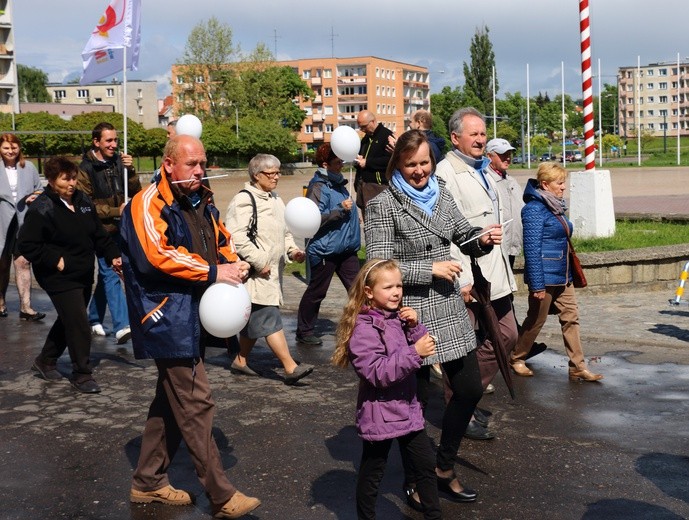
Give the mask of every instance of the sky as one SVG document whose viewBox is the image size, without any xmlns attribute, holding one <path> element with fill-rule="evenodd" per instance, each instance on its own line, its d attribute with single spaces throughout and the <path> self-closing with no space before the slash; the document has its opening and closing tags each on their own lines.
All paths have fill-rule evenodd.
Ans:
<svg viewBox="0 0 689 520">
<path fill-rule="evenodd" d="M 527 94 L 527 63 L 529 71 L 529 91 L 532 97 L 541 92 L 555 95 L 561 93 L 561 63 L 564 62 L 565 91 L 576 99 L 581 97 L 581 58 L 579 24 L 579 2 L 575 0 L 484 0 L 480 2 L 461 0 L 426 0 L 422 3 L 403 0 L 352 0 L 314 4 L 284 0 L 195 0 L 190 4 L 176 0 L 142 0 L 142 47 L 138 71 L 128 73 L 128 79 L 157 80 L 160 97 L 170 92 L 170 67 L 182 58 L 187 38 L 193 26 L 214 16 L 233 29 L 233 42 L 249 53 L 261 41 L 281 60 L 321 57 L 373 56 L 427 67 L 431 71 L 431 92 L 463 85 L 463 62 L 470 62 L 469 45 L 477 28 L 487 25 L 495 54 L 500 98 L 507 92 Z M 686 28 L 688 10 L 686 0 L 590 0 L 590 13 L 594 92 L 598 91 L 598 59 L 601 63 L 601 82 L 615 84 L 618 66 L 636 66 L 638 55 L 642 64 L 664 62 L 689 61 L 689 32 Z M 81 75 L 81 50 L 110 0 L 14 0 L 15 47 L 17 63 L 39 68 L 47 73 L 51 82 L 61 82 Z"/>
</svg>

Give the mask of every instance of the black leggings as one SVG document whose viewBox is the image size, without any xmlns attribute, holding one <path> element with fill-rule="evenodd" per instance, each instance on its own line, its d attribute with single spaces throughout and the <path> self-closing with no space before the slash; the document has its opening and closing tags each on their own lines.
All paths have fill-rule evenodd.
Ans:
<svg viewBox="0 0 689 520">
<path fill-rule="evenodd" d="M 438 496 L 434 457 L 429 438 L 423 429 L 397 438 L 402 455 L 412 463 L 416 474 L 416 487 L 421 503 L 424 507 L 424 520 L 430 520 L 441 519 L 441 513 Z M 363 441 L 363 449 L 356 490 L 357 516 L 359 520 L 372 520 L 376 518 L 375 507 L 379 486 L 385 470 L 389 452 L 393 439 L 378 441 Z"/>
</svg>

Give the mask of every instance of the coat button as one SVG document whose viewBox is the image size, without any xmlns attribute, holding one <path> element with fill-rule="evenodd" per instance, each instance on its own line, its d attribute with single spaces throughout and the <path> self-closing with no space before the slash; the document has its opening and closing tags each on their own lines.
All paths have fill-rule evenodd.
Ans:
<svg viewBox="0 0 689 520">
<path fill-rule="evenodd" d="M 429 253 L 432 249 L 432 245 L 430 244 L 429 243 L 426 247 L 426 251 L 429 251 Z"/>
<path fill-rule="evenodd" d="M 442 239 L 442 244 L 443 246 L 447 246 L 451 244 L 450 243 L 449 239 L 445 238 Z"/>
</svg>

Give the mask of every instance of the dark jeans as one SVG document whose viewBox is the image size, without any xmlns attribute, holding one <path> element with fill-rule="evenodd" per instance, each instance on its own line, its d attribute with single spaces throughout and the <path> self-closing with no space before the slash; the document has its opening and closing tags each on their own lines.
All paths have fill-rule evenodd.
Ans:
<svg viewBox="0 0 689 520">
<path fill-rule="evenodd" d="M 313 335 L 315 323 L 319 313 L 320 306 L 326 295 L 333 276 L 336 273 L 348 292 L 359 270 L 359 261 L 356 253 L 347 253 L 340 255 L 331 255 L 310 266 L 311 271 L 310 282 L 301 299 L 298 310 L 297 336 L 302 337 Z"/>
<path fill-rule="evenodd" d="M 54 366 L 61 355 L 68 349 L 73 369 L 72 378 L 79 383 L 91 379 L 92 370 L 90 362 L 91 332 L 87 317 L 86 307 L 91 295 L 91 287 L 48 294 L 59 316 L 50 329 L 39 357 L 40 361 L 44 364 Z"/>
<path fill-rule="evenodd" d="M 236 490 L 226 476 L 218 448 L 212 434 L 212 426 L 215 406 L 203 362 L 190 359 L 156 359 L 158 378 L 155 396 L 150 407 L 141 443 L 141 450 L 137 467 L 133 476 L 132 487 L 140 491 L 151 491 L 159 489 L 169 484 L 167 470 L 183 438 L 198 476 L 214 508 L 219 508 L 229 500 Z"/>
<path fill-rule="evenodd" d="M 424 507 L 424 520 L 435 520 L 441 518 L 435 470 L 434 454 L 428 437 L 424 429 L 397 438 L 401 451 L 414 466 L 417 476 L 416 487 L 421 502 Z M 363 441 L 363 452 L 357 481 L 356 498 L 358 519 L 376 519 L 375 507 L 379 486 L 382 479 L 393 439 L 378 441 Z"/>
<path fill-rule="evenodd" d="M 467 427 L 470 421 L 476 406 L 483 394 L 483 388 L 481 384 L 481 376 L 475 349 L 464 357 L 441 364 L 449 382 L 452 392 L 452 396 L 446 406 L 442 422 L 442 430 L 439 448 L 437 454 L 437 466 L 442 472 L 454 468 L 455 459 Z"/>
</svg>

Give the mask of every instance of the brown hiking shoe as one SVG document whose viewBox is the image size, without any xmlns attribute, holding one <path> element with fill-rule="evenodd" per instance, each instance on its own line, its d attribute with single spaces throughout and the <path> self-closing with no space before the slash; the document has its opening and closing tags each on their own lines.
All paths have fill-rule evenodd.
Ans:
<svg viewBox="0 0 689 520">
<path fill-rule="evenodd" d="M 140 491 L 132 488 L 130 492 L 130 501 L 133 503 L 149 503 L 156 502 L 171 505 L 188 505 L 194 503 L 191 494 L 183 490 L 178 490 L 169 485 L 168 485 L 154 491 Z"/>
<path fill-rule="evenodd" d="M 249 497 L 238 491 L 236 491 L 229 501 L 219 510 L 214 514 L 214 518 L 231 519 L 236 519 L 241 517 L 252 511 L 261 505 L 260 499 Z"/>
</svg>

